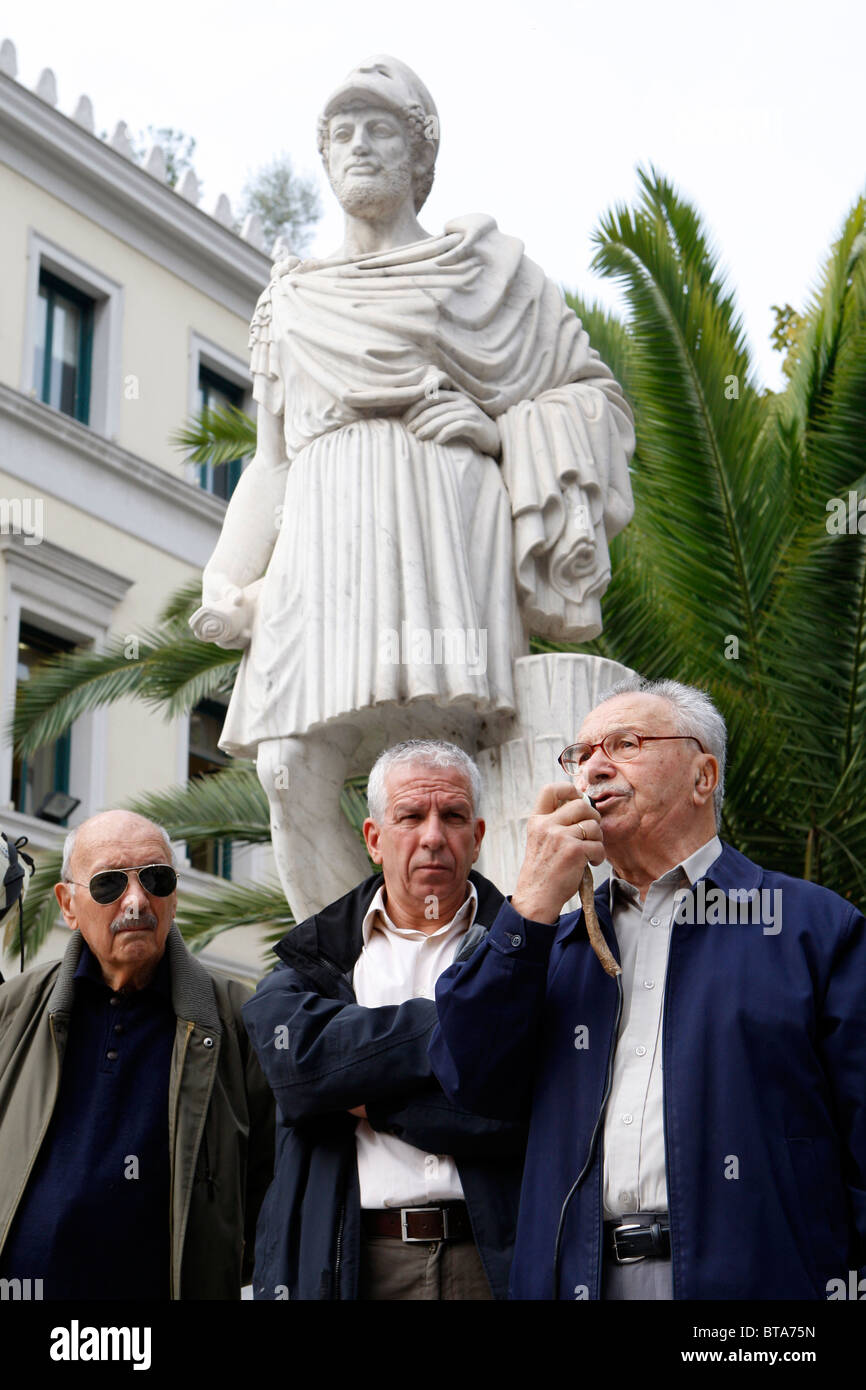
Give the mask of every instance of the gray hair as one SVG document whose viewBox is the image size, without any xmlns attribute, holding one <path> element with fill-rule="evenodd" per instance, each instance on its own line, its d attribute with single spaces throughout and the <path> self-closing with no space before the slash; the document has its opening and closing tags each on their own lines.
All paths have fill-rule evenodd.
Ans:
<svg viewBox="0 0 866 1390">
<path fill-rule="evenodd" d="M 94 817 L 90 817 L 69 831 L 64 841 L 61 874 L 62 882 L 71 882 L 71 863 L 78 833 Z M 177 867 L 175 854 L 168 831 L 160 824 L 145 817 L 140 818 L 146 820 L 164 838 L 170 862 L 173 867 Z"/>
<path fill-rule="evenodd" d="M 638 676 L 631 676 L 618 682 L 603 694 L 598 705 L 620 695 L 639 693 L 662 698 L 673 707 L 676 731 L 680 734 L 698 739 L 705 749 L 716 758 L 718 765 L 718 783 L 712 794 L 717 828 L 721 822 L 721 812 L 724 796 L 727 735 L 725 720 L 709 695 L 698 688 L 686 685 L 671 679 L 651 680 Z"/>
<path fill-rule="evenodd" d="M 370 818 L 381 826 L 386 813 L 387 801 L 385 786 L 387 776 L 397 766 L 409 764 L 440 768 L 453 768 L 459 770 L 469 783 L 473 816 L 478 817 L 481 797 L 481 779 L 479 770 L 473 759 L 454 743 L 438 740 L 414 740 L 403 741 L 382 753 L 371 768 L 367 784 L 367 799 Z"/>
</svg>

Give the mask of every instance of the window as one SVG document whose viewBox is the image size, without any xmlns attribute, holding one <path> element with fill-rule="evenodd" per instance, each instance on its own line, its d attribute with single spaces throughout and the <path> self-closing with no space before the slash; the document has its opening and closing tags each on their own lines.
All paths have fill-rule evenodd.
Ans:
<svg viewBox="0 0 866 1390">
<path fill-rule="evenodd" d="M 70 789 L 71 730 L 67 731 L 53 743 L 39 749 L 35 754 L 23 759 L 13 758 L 11 797 L 15 809 L 21 813 L 36 816 L 46 799 L 54 792 L 68 793 Z M 22 621 L 19 632 L 16 691 L 47 658 L 73 649 L 73 643 Z"/>
<path fill-rule="evenodd" d="M 244 389 L 201 363 L 199 367 L 197 410 L 222 410 L 229 406 L 242 410 L 245 396 Z M 210 463 L 200 464 L 199 469 L 199 479 L 201 487 L 219 497 L 228 500 L 232 494 L 242 472 L 242 460 L 238 458 L 215 466 Z"/>
<path fill-rule="evenodd" d="M 31 228 L 28 234 L 26 313 L 21 372 L 21 390 L 110 439 L 116 437 L 122 393 L 122 350 L 123 286 Z"/>
<path fill-rule="evenodd" d="M 212 775 L 230 764 L 231 758 L 219 749 L 218 742 L 225 718 L 226 708 L 214 701 L 204 700 L 195 707 L 190 715 L 188 763 L 188 776 L 190 780 Z M 232 841 L 215 837 L 189 850 L 190 863 L 195 869 L 227 879 L 232 877 Z"/>
<path fill-rule="evenodd" d="M 79 290 L 44 269 L 40 275 L 35 334 L 33 388 L 43 402 L 85 424 L 89 424 L 94 310 L 94 301 Z"/>
<path fill-rule="evenodd" d="M 6 712 L 14 708 L 21 679 L 45 656 L 82 646 L 99 648 L 105 642 L 117 608 L 131 587 L 131 579 L 68 551 L 46 539 L 37 546 L 27 545 L 27 536 L 0 535 L 0 610 L 6 615 L 0 639 L 0 703 Z M 71 728 L 68 749 L 69 794 L 81 800 L 77 820 L 105 805 L 105 782 L 108 753 L 108 710 L 101 708 L 81 715 Z M 33 783 L 48 783 L 49 778 L 32 766 L 22 774 L 8 739 L 0 739 L 0 803 L 40 807 Z M 60 749 L 60 769 L 54 764 L 51 784 L 62 771 L 63 753 Z M 41 749 L 36 759 L 48 757 Z M 22 790 L 29 781 L 30 793 Z"/>
</svg>

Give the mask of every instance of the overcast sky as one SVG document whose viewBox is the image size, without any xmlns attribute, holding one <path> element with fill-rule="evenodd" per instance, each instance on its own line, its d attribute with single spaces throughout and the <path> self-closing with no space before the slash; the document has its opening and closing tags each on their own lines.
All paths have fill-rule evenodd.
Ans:
<svg viewBox="0 0 866 1390">
<path fill-rule="evenodd" d="M 7 35 L 18 47 L 19 80 L 32 86 L 46 65 L 57 75 L 60 109 L 69 114 L 83 91 L 93 99 L 97 128 L 173 126 L 197 137 L 195 164 L 205 190 L 202 206 L 209 210 L 223 190 L 235 205 L 248 172 L 286 150 L 299 168 L 320 178 L 327 210 L 310 252 L 329 252 L 340 240 L 339 211 L 322 176 L 315 144 L 315 118 L 329 93 L 358 61 L 377 52 L 392 53 L 416 69 L 437 102 L 442 130 L 436 182 L 420 221 L 432 233 L 452 216 L 477 211 L 492 214 L 559 283 L 613 303 L 613 291 L 589 274 L 592 229 L 605 209 L 636 194 L 635 165 L 652 162 L 696 202 L 722 252 L 748 331 L 760 377 L 771 387 L 780 383 L 779 358 L 768 346 L 772 303 L 803 304 L 847 210 L 866 185 L 863 88 L 866 12 L 862 0 L 727 0 L 709 5 L 696 0 L 621 0 L 608 4 L 578 0 L 502 0 L 437 6 L 426 0 L 333 0 L 311 15 L 291 0 L 152 0 L 142 5 L 114 0 L 43 0 L 7 13 Z"/>
</svg>

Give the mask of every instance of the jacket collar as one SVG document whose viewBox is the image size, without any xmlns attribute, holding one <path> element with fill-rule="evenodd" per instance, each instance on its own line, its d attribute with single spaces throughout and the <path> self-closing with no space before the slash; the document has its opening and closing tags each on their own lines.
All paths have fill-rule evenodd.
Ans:
<svg viewBox="0 0 866 1390">
<path fill-rule="evenodd" d="M 342 972 L 347 973 L 353 968 L 362 951 L 363 943 L 362 923 L 369 905 L 382 883 L 382 877 L 379 873 L 372 875 L 348 893 L 294 927 L 274 948 L 275 952 L 286 964 L 294 965 L 303 960 L 317 960 L 324 957 Z M 478 906 L 474 925 L 466 940 L 480 941 L 482 933 L 492 925 L 504 898 L 495 885 L 474 870 L 469 875 L 478 895 Z"/>
<path fill-rule="evenodd" d="M 734 890 L 758 888 L 764 876 L 763 869 L 731 846 L 723 841 L 722 852 L 705 875 L 707 881 L 728 893 Z"/>
<path fill-rule="evenodd" d="M 172 1006 L 178 1018 L 194 1021 L 215 1034 L 222 1031 L 214 988 L 209 973 L 189 951 L 176 925 L 171 926 L 166 941 L 166 956 L 170 973 Z M 79 930 L 75 930 L 64 954 L 48 1004 L 48 1013 L 71 1013 L 74 1001 L 74 980 L 81 956 L 84 943 Z"/>
<path fill-rule="evenodd" d="M 763 879 L 763 870 L 727 843 L 722 842 L 722 851 L 704 876 L 706 880 L 726 893 L 736 890 L 757 888 Z M 594 899 L 600 925 L 611 949 L 618 961 L 619 956 L 611 917 L 609 895 L 609 879 L 605 879 L 595 890 Z M 556 940 L 563 941 L 573 934 L 585 935 L 582 910 L 561 918 Z"/>
</svg>

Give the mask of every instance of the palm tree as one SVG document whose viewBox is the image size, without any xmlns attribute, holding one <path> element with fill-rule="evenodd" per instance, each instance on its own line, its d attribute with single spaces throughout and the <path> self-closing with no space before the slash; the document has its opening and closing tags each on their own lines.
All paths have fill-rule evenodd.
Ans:
<svg viewBox="0 0 866 1390">
<path fill-rule="evenodd" d="M 616 206 L 598 223 L 593 269 L 620 284 L 627 312 L 623 320 L 574 295 L 567 296 L 635 408 L 638 444 L 632 467 L 636 517 L 612 545 L 613 579 L 605 599 L 605 633 L 583 649 L 609 657 L 652 677 L 668 676 L 709 689 L 727 717 L 733 753 L 724 816 L 725 838 L 774 869 L 822 881 L 849 897 L 866 895 L 866 537 L 856 530 L 837 536 L 828 525 L 828 504 L 866 486 L 866 201 L 855 202 L 828 257 L 819 288 L 801 317 L 784 391 L 760 392 L 735 304 L 699 215 L 653 168 L 639 171 L 640 194 L 634 207 Z M 84 710 L 132 694 L 175 715 L 232 686 L 238 655 L 193 640 L 184 622 L 199 596 L 189 585 L 171 601 L 154 632 L 143 634 L 139 660 L 131 662 L 115 649 L 61 657 L 28 685 L 17 707 L 12 731 L 22 753 L 56 737 Z M 246 840 L 268 839 L 267 806 L 251 767 L 238 766 L 208 779 L 208 787 L 179 788 L 135 803 L 190 843 L 219 834 Z M 256 895 L 227 888 L 217 903 L 186 910 L 184 927 L 199 942 L 240 921 L 290 922 L 279 888 Z M 236 411 L 195 420 L 178 438 L 197 460 L 235 458 L 254 447 L 253 427 Z M 347 789 L 345 810 L 357 825 L 364 812 L 358 784 Z M 40 934 L 35 881 L 27 910 L 34 943 Z"/>
<path fill-rule="evenodd" d="M 641 170 L 638 207 L 614 209 L 600 223 L 594 267 L 621 285 L 628 307 L 628 332 L 574 301 L 602 355 L 610 359 L 636 411 L 638 446 L 634 467 L 636 518 L 612 545 L 613 580 L 605 601 L 605 631 L 593 649 L 651 676 L 671 676 L 709 689 L 729 720 L 732 754 L 724 833 L 735 845 L 773 868 L 820 881 L 852 898 L 866 893 L 866 537 L 828 530 L 828 503 L 863 488 L 866 465 L 866 200 L 857 199 L 828 258 L 819 288 L 806 311 L 788 384 L 780 395 L 758 392 L 742 327 L 698 215 L 662 176 Z"/>
</svg>

